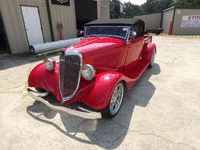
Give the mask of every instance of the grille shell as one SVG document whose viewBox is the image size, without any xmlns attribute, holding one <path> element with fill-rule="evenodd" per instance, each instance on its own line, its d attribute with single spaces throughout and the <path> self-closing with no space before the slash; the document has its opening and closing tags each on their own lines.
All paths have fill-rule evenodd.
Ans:
<svg viewBox="0 0 200 150">
<path fill-rule="evenodd" d="M 59 86 L 60 94 L 62 98 L 62 103 L 72 98 L 78 89 L 80 81 L 81 72 L 82 60 L 82 56 L 80 53 L 71 51 L 62 51 L 60 55 L 59 62 Z"/>
</svg>

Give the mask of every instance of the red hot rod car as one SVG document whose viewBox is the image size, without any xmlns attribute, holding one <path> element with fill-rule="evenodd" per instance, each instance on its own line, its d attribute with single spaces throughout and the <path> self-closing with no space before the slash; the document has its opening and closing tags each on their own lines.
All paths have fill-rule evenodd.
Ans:
<svg viewBox="0 0 200 150">
<path fill-rule="evenodd" d="M 139 19 L 110 19 L 108 20 L 95 20 L 85 25 L 84 38 L 80 41 L 72 45 L 65 49 L 60 53 L 59 62 L 57 62 L 50 58 L 45 59 L 43 64 L 42 62 L 34 68 L 29 75 L 28 84 L 29 87 L 35 87 L 36 91 L 28 88 L 28 95 L 37 100 L 42 102 L 52 109 L 59 111 L 63 111 L 73 115 L 91 119 L 99 118 L 103 115 L 110 117 L 114 117 L 118 112 L 121 106 L 125 89 L 130 89 L 136 82 L 146 69 L 148 67 L 152 67 L 154 63 L 156 50 L 155 44 L 151 42 L 153 37 L 144 35 L 144 27 L 145 25 L 143 21 Z M 50 93 L 52 93 L 62 105 L 60 106 L 51 103 L 42 97 Z M 72 103 L 76 103 L 76 107 L 72 110 L 64 105 L 69 104 Z"/>
</svg>

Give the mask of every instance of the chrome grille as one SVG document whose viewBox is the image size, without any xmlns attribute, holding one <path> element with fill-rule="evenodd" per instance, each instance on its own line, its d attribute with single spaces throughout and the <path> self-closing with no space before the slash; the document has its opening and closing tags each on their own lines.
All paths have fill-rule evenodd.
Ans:
<svg viewBox="0 0 200 150">
<path fill-rule="evenodd" d="M 80 71 L 82 63 L 82 56 L 80 53 L 76 52 L 62 51 L 60 55 L 59 62 L 59 83 L 60 93 L 62 97 L 63 101 L 61 102 L 63 103 L 71 98 L 76 92 L 79 86 L 80 78 Z"/>
</svg>

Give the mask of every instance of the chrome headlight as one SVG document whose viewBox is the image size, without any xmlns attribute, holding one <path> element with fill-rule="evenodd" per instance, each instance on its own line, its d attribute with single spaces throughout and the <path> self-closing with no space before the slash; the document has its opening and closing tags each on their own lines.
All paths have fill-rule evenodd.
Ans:
<svg viewBox="0 0 200 150">
<path fill-rule="evenodd" d="M 50 58 L 47 58 L 44 60 L 44 64 L 46 68 L 48 71 L 52 71 L 54 68 L 56 61 Z"/>
<path fill-rule="evenodd" d="M 95 74 L 95 71 L 94 67 L 88 64 L 87 64 L 81 67 L 81 73 L 84 79 L 85 78 L 87 80 L 92 80 Z"/>
</svg>

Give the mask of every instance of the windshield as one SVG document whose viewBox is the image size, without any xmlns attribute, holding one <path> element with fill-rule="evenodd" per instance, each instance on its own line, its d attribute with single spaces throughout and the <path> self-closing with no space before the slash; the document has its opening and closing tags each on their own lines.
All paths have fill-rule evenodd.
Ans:
<svg viewBox="0 0 200 150">
<path fill-rule="evenodd" d="M 86 37 L 93 36 L 100 36 L 113 37 L 117 37 L 121 38 L 126 39 L 127 35 L 128 35 L 129 27 L 127 26 L 86 26 L 85 31 L 86 29 L 85 35 Z"/>
</svg>

